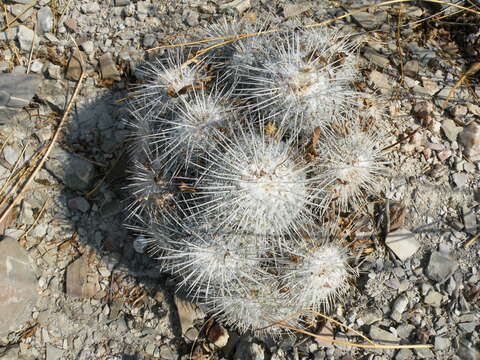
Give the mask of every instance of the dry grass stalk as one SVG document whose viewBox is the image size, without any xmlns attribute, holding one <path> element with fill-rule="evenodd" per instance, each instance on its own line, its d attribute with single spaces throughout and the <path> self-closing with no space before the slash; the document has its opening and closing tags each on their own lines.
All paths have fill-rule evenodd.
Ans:
<svg viewBox="0 0 480 360">
<path fill-rule="evenodd" d="M 81 62 L 82 71 L 79 80 L 78 80 L 71 98 L 59 123 L 51 140 L 46 149 L 44 154 L 20 190 L 12 200 L 0 217 L 0 223 L 3 221 L 16 204 L 20 198 L 22 194 L 28 187 L 33 180 L 40 169 L 42 168 L 59 136 L 62 129 L 70 112 L 74 102 L 79 92 L 85 76 L 85 68 L 83 58 Z"/>
<path fill-rule="evenodd" d="M 425 344 L 403 345 L 396 345 L 378 344 L 364 335 L 348 326 L 337 321 L 326 315 L 314 310 L 304 310 L 294 314 L 286 319 L 282 321 L 272 323 L 270 326 L 279 326 L 283 328 L 308 335 L 325 341 L 358 348 L 369 349 L 409 349 L 430 348 L 434 345 Z M 370 344 L 359 344 L 320 335 L 285 324 L 284 322 L 292 318 L 305 313 L 312 313 L 330 321 L 352 332 L 366 340 Z"/>
<path fill-rule="evenodd" d="M 450 100 L 453 96 L 455 92 L 467 78 L 475 73 L 480 70 L 480 62 L 476 62 L 465 72 L 450 90 L 446 99 L 442 107 L 444 110 L 448 104 Z"/>
<path fill-rule="evenodd" d="M 5 26 L 1 29 L 1 31 L 5 31 L 6 30 L 18 19 L 22 16 L 35 5 L 36 5 L 37 1 L 38 0 L 34 0 L 30 3 L 29 3 L 27 7 L 18 15 L 11 20 L 7 22 Z"/>
</svg>

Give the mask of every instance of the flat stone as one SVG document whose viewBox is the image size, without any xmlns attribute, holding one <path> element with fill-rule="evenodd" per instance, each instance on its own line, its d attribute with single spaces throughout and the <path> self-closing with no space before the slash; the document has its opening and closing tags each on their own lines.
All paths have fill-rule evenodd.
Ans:
<svg viewBox="0 0 480 360">
<path fill-rule="evenodd" d="M 88 54 L 89 54 L 93 53 L 94 49 L 95 49 L 93 41 L 89 40 L 88 40 L 84 42 L 79 46 Z"/>
<path fill-rule="evenodd" d="M 100 11 L 100 7 L 98 3 L 94 2 L 88 2 L 88 3 L 81 5 L 81 11 L 85 14 L 95 14 L 99 12 Z"/>
<path fill-rule="evenodd" d="M 353 16 L 354 19 L 363 27 L 368 30 L 372 30 L 378 28 L 380 25 L 385 23 L 387 19 L 387 13 L 383 11 L 381 12 L 373 13 L 365 12 L 361 12 L 354 15 Z"/>
<path fill-rule="evenodd" d="M 19 16 L 19 20 L 22 22 L 26 22 L 32 15 L 34 11 L 34 10 L 31 6 L 29 10 L 28 8 L 29 8 L 28 4 L 27 6 L 23 5 L 13 5 L 11 8 L 12 15 L 17 16 Z"/>
<path fill-rule="evenodd" d="M 51 62 L 48 66 L 47 71 L 49 77 L 56 80 L 60 80 L 62 77 L 62 68 L 58 65 L 56 65 L 52 63 Z"/>
<path fill-rule="evenodd" d="M 235 10 L 239 13 L 237 14 L 241 14 L 252 6 L 250 0 L 234 0 L 234 1 L 224 4 L 220 5 L 220 9 L 222 10 L 226 10 L 231 9 Z"/>
<path fill-rule="evenodd" d="M 85 191 L 89 189 L 95 175 L 95 170 L 93 165 L 89 162 L 85 160 L 56 147 L 51 154 L 45 165 L 47 169 L 53 173 L 63 181 L 66 186 L 74 190 Z"/>
<path fill-rule="evenodd" d="M 17 161 L 20 155 L 19 151 L 12 146 L 8 145 L 4 147 L 3 152 L 4 159 L 11 165 L 13 166 Z"/>
<path fill-rule="evenodd" d="M 400 339 L 395 335 L 391 333 L 376 326 L 371 326 L 370 328 L 369 335 L 370 339 L 384 343 L 395 343 L 399 342 Z"/>
<path fill-rule="evenodd" d="M 425 303 L 434 307 L 439 307 L 441 304 L 442 298 L 443 298 L 441 294 L 435 291 L 430 291 L 426 297 L 425 298 Z"/>
<path fill-rule="evenodd" d="M 467 182 L 468 178 L 467 174 L 462 172 L 457 172 L 452 175 L 452 178 L 457 188 L 462 188 L 466 186 L 467 186 Z"/>
<path fill-rule="evenodd" d="M 408 230 L 409 229 L 401 228 L 397 230 L 388 234 L 386 238 L 386 243 L 387 247 L 391 249 L 398 258 L 402 261 L 406 260 L 415 254 L 420 247 L 420 243 L 416 239 L 416 235 Z"/>
<path fill-rule="evenodd" d="M 374 64 L 383 68 L 389 68 L 390 66 L 390 62 L 388 58 L 374 50 L 370 48 L 367 48 L 364 53 L 364 57 Z"/>
<path fill-rule="evenodd" d="M 395 359 L 396 360 L 411 360 L 413 357 L 413 352 L 409 349 L 402 349 L 396 354 Z"/>
<path fill-rule="evenodd" d="M 65 19 L 64 23 L 63 23 L 66 28 L 73 32 L 78 32 L 78 25 L 77 20 L 73 19 L 74 18 L 70 18 L 66 20 Z"/>
<path fill-rule="evenodd" d="M 406 295 L 402 294 L 396 299 L 393 305 L 392 309 L 397 312 L 401 314 L 405 311 L 408 306 L 409 300 L 408 302 L 408 298 Z"/>
<path fill-rule="evenodd" d="M 130 4 L 130 0 L 115 0 L 114 2 L 116 7 L 121 6 L 126 6 Z"/>
<path fill-rule="evenodd" d="M 198 306 L 188 301 L 177 296 L 174 296 L 174 302 L 176 306 L 180 324 L 181 326 L 182 334 L 185 334 L 187 330 L 193 327 L 195 320 L 202 318 L 204 315 Z"/>
<path fill-rule="evenodd" d="M 447 138 L 452 142 L 457 140 L 457 139 L 458 134 L 464 129 L 462 127 L 456 126 L 455 122 L 453 120 L 449 119 L 445 119 L 442 123 L 441 127 Z"/>
<path fill-rule="evenodd" d="M 46 347 L 46 360 L 62 360 L 64 351 L 50 344 L 47 344 Z"/>
<path fill-rule="evenodd" d="M 68 62 L 67 66 L 66 77 L 68 80 L 77 81 L 80 79 L 82 71 L 82 65 L 81 58 L 82 58 L 78 50 L 75 50 L 72 54 Z"/>
<path fill-rule="evenodd" d="M 302 3 L 291 4 L 287 4 L 283 6 L 283 13 L 285 18 L 297 16 L 312 8 L 313 4 L 309 2 L 300 2 Z"/>
<path fill-rule="evenodd" d="M 198 25 L 199 23 L 199 13 L 195 11 L 190 10 L 186 10 L 188 11 L 184 12 L 184 16 L 186 24 L 192 27 L 194 27 Z"/>
<path fill-rule="evenodd" d="M 50 7 L 49 6 L 45 6 L 40 9 L 37 13 L 37 28 L 40 34 L 48 33 L 52 31 L 53 27 L 53 20 L 54 18 L 53 13 Z"/>
<path fill-rule="evenodd" d="M 474 207 L 470 208 L 464 207 L 462 209 L 463 215 L 463 219 L 465 230 L 465 232 L 470 233 L 468 234 L 474 235 L 478 232 L 477 226 L 477 222 L 475 209 Z"/>
<path fill-rule="evenodd" d="M 428 348 L 418 348 L 420 349 L 415 349 L 414 352 L 416 353 L 417 357 L 417 359 L 431 359 L 435 358 L 435 354 Z"/>
<path fill-rule="evenodd" d="M 102 79 L 107 80 L 109 79 L 119 81 L 121 78 L 119 73 L 111 54 L 109 53 L 104 53 L 99 59 L 100 66 L 100 70 L 102 75 Z"/>
<path fill-rule="evenodd" d="M 0 290 L 0 310 L 1 316 L 0 337 L 5 336 L 29 320 L 31 315 L 31 309 L 36 303 L 39 297 L 37 290 L 38 283 L 27 253 L 18 243 L 15 239 L 6 237 L 0 240 Z"/>
<path fill-rule="evenodd" d="M 261 345 L 254 343 L 252 338 L 248 336 L 242 336 L 237 345 L 235 353 L 232 360 L 265 360 L 265 351 Z"/>
<path fill-rule="evenodd" d="M 383 93 L 387 93 L 391 91 L 392 86 L 392 82 L 382 73 L 378 71 L 374 70 L 372 70 L 369 75 L 369 80 Z"/>
<path fill-rule="evenodd" d="M 465 332 L 469 333 L 475 331 L 475 329 L 477 326 L 477 322 L 465 322 L 467 323 L 462 323 L 458 324 L 458 327 Z"/>
<path fill-rule="evenodd" d="M 20 46 L 21 50 L 25 52 L 29 52 L 31 49 L 34 38 L 34 34 L 33 30 L 30 29 L 23 25 L 19 25 L 18 27 L 18 31 L 17 36 Z"/>
<path fill-rule="evenodd" d="M 85 213 L 90 209 L 90 205 L 88 201 L 85 198 L 81 197 L 75 197 L 77 198 L 70 199 L 68 202 L 68 206 L 73 209 L 78 210 L 84 213 Z"/>
<path fill-rule="evenodd" d="M 4 352 L 3 353 L 1 349 L 0 352 L 0 358 L 3 360 L 19 360 L 19 353 L 20 347 L 17 345 L 9 348 Z"/>
<path fill-rule="evenodd" d="M 10 94 L 5 91 L 1 90 L 0 91 L 0 107 L 6 106 L 10 100 Z"/>
<path fill-rule="evenodd" d="M 88 276 L 89 268 L 86 259 L 82 256 L 69 265 L 66 270 L 66 287 L 65 287 L 67 295 L 75 297 L 86 298 L 94 298 L 98 293 L 95 286 L 95 283 L 89 281 Z"/>
<path fill-rule="evenodd" d="M 480 125 L 473 123 L 464 128 L 459 137 L 459 142 L 465 147 L 463 152 L 465 156 L 473 162 L 480 161 Z"/>
<path fill-rule="evenodd" d="M 160 348 L 160 358 L 166 360 L 177 360 L 178 358 L 178 354 L 176 350 L 171 346 L 166 345 L 162 345 Z"/>
<path fill-rule="evenodd" d="M 12 73 L 4 73 L 0 75 L 0 92 L 4 93 L 4 102 L 8 93 L 10 97 L 7 104 L 8 107 L 15 107 L 20 108 L 28 105 L 35 94 L 41 81 L 41 77 L 37 75 Z"/>
<path fill-rule="evenodd" d="M 439 336 L 436 336 L 435 339 L 434 343 L 436 351 L 437 350 L 445 350 L 451 347 L 451 340 L 448 338 L 443 337 Z"/>
<path fill-rule="evenodd" d="M 443 283 L 449 279 L 452 274 L 456 271 L 458 267 L 458 263 L 447 256 L 443 255 L 439 252 L 436 251 L 431 254 L 426 270 L 426 274 L 429 279 L 439 283 Z"/>
</svg>

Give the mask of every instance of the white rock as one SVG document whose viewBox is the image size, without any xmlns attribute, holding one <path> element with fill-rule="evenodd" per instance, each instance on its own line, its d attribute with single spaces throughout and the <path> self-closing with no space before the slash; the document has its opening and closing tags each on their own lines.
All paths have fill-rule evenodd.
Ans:
<svg viewBox="0 0 480 360">
<path fill-rule="evenodd" d="M 37 16 L 38 29 L 40 34 L 51 32 L 53 28 L 53 20 L 54 18 L 53 13 L 50 7 L 49 6 L 45 6 L 38 11 Z"/>
<path fill-rule="evenodd" d="M 420 246 L 419 242 L 415 239 L 415 234 L 404 228 L 401 228 L 397 230 L 388 234 L 386 240 L 386 244 L 395 254 L 400 260 L 404 261 L 413 255 L 418 250 Z"/>
<path fill-rule="evenodd" d="M 34 31 L 30 29 L 23 25 L 19 25 L 18 27 L 18 31 L 17 36 L 20 46 L 21 49 L 26 52 L 30 51 L 34 37 Z"/>
</svg>

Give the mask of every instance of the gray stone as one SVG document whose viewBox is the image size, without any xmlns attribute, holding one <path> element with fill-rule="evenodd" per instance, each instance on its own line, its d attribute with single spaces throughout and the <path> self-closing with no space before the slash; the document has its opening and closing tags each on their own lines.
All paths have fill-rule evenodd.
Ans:
<svg viewBox="0 0 480 360">
<path fill-rule="evenodd" d="M 89 40 L 88 40 L 84 42 L 79 46 L 88 54 L 89 54 L 93 53 L 94 49 L 94 45 L 93 41 Z"/>
<path fill-rule="evenodd" d="M 11 165 L 13 166 L 17 161 L 20 155 L 20 154 L 16 148 L 12 146 L 8 145 L 4 147 L 3 152 L 4 159 Z"/>
<path fill-rule="evenodd" d="M 250 0 L 234 0 L 234 1 L 224 4 L 220 5 L 220 9 L 223 10 L 228 10 L 230 9 L 235 10 L 240 14 L 241 14 L 249 8 L 251 7 L 251 3 Z"/>
<path fill-rule="evenodd" d="M 64 182 L 66 186 L 74 190 L 85 191 L 89 189 L 95 174 L 94 166 L 89 162 L 85 160 L 58 148 L 55 148 L 45 165 L 47 169 Z"/>
<path fill-rule="evenodd" d="M 184 13 L 184 16 L 186 24 L 192 27 L 194 27 L 198 25 L 199 23 L 199 19 L 198 21 L 199 16 L 198 12 L 190 10 L 189 10 Z"/>
<path fill-rule="evenodd" d="M 20 348 L 18 345 L 7 348 L 9 349 L 4 352 L 0 349 L 0 356 L 1 360 L 19 360 L 19 352 Z"/>
<path fill-rule="evenodd" d="M 81 197 L 75 197 L 77 198 L 70 199 L 68 202 L 68 206 L 73 209 L 78 210 L 84 213 L 85 213 L 90 209 L 90 205 L 88 201 L 85 198 Z"/>
<path fill-rule="evenodd" d="M 462 323 L 458 324 L 458 327 L 462 330 L 468 333 L 473 332 L 475 329 L 477 325 L 477 322 L 469 322 L 465 323 Z"/>
<path fill-rule="evenodd" d="M 441 304 L 442 298 L 443 298 L 441 294 L 435 291 L 430 291 L 426 297 L 425 298 L 425 303 L 434 307 L 439 307 Z"/>
<path fill-rule="evenodd" d="M 291 4 L 287 4 L 283 6 L 283 11 L 284 17 L 292 17 L 297 16 L 301 14 L 310 9 L 310 8 L 314 5 L 310 2 L 305 1 L 305 2 Z"/>
<path fill-rule="evenodd" d="M 169 360 L 177 360 L 179 355 L 178 354 L 176 350 L 173 346 L 163 345 L 160 348 L 160 356 L 162 359 Z"/>
<path fill-rule="evenodd" d="M 390 92 L 392 87 L 392 81 L 391 81 L 382 73 L 375 70 L 372 70 L 369 75 L 368 77 L 371 82 L 384 94 L 386 94 Z"/>
<path fill-rule="evenodd" d="M 473 121 L 471 124 L 464 128 L 459 137 L 459 141 L 464 147 L 464 153 L 467 158 L 474 162 L 480 161 L 480 126 Z"/>
<path fill-rule="evenodd" d="M 31 309 L 36 303 L 39 297 L 37 290 L 37 280 L 32 268 L 26 251 L 19 245 L 17 241 L 11 238 L 3 238 L 0 242 L 0 290 L 0 310 L 1 316 L 0 337 L 5 336 L 11 331 L 16 329 L 30 319 Z"/>
<path fill-rule="evenodd" d="M 371 326 L 370 328 L 369 335 L 370 339 L 384 343 L 397 343 L 400 339 L 395 335 L 388 331 L 382 329 L 376 326 Z"/>
<path fill-rule="evenodd" d="M 367 48 L 364 53 L 364 57 L 374 64 L 383 68 L 389 68 L 390 66 L 390 62 L 388 58 L 381 54 L 370 48 Z"/>
<path fill-rule="evenodd" d="M 174 296 L 174 302 L 176 306 L 179 320 L 181 326 L 182 334 L 185 334 L 187 330 L 193 327 L 195 320 L 202 318 L 204 315 L 198 306 L 192 303 L 177 296 Z"/>
<path fill-rule="evenodd" d="M 53 27 L 53 20 L 54 18 L 53 13 L 50 7 L 46 6 L 42 8 L 37 12 L 37 30 L 38 28 L 40 34 L 48 33 L 52 31 Z"/>
<path fill-rule="evenodd" d="M 463 207 L 463 220 L 466 232 L 474 236 L 477 232 L 477 224 L 475 208 L 473 207 L 471 208 Z"/>
<path fill-rule="evenodd" d="M 458 267 L 458 263 L 449 257 L 443 255 L 439 252 L 432 252 L 429 262 L 426 269 L 426 274 L 429 279 L 441 284 L 449 279 L 452 274 L 456 271 Z"/>
<path fill-rule="evenodd" d="M 50 344 L 47 344 L 46 347 L 46 360 L 62 360 L 63 358 L 63 350 L 59 349 L 56 347 Z"/>
<path fill-rule="evenodd" d="M 62 68 L 59 66 L 52 63 L 51 62 L 48 66 L 47 71 L 49 77 L 56 80 L 60 80 L 62 77 Z"/>
<path fill-rule="evenodd" d="M 115 5 L 116 6 L 125 6 L 130 4 L 130 0 L 116 0 L 114 1 Z"/>
<path fill-rule="evenodd" d="M 89 2 L 87 3 L 82 5 L 81 8 L 82 12 L 86 14 L 96 14 L 100 11 L 100 7 L 98 3 L 96 2 Z"/>
<path fill-rule="evenodd" d="M 378 27 L 382 24 L 386 22 L 387 18 L 387 13 L 383 11 L 383 12 L 372 13 L 366 12 L 361 12 L 354 15 L 353 16 L 354 19 L 363 27 L 368 30 L 372 30 L 377 28 Z"/>
<path fill-rule="evenodd" d="M 448 139 L 453 142 L 457 140 L 457 139 L 458 134 L 464 129 L 462 127 L 456 126 L 456 124 L 453 120 L 449 119 L 445 119 L 442 123 L 441 127 L 445 134 Z"/>
<path fill-rule="evenodd" d="M 66 77 L 68 80 L 77 81 L 80 79 L 82 72 L 82 56 L 78 50 L 75 50 L 72 54 L 68 62 L 67 66 Z"/>
<path fill-rule="evenodd" d="M 148 48 L 153 46 L 156 40 L 156 39 L 155 35 L 151 34 L 146 34 L 143 39 L 143 45 Z"/>
<path fill-rule="evenodd" d="M 395 359 L 396 360 L 411 360 L 413 357 L 413 352 L 409 349 L 402 349 L 396 354 Z"/>
<path fill-rule="evenodd" d="M 232 360 L 265 360 L 265 351 L 261 345 L 254 343 L 250 336 L 242 336 L 237 345 L 235 353 Z"/>
<path fill-rule="evenodd" d="M 467 174 L 466 174 L 462 172 L 457 172 L 452 175 L 452 178 L 457 188 L 462 188 L 466 186 L 467 186 L 467 182 L 468 178 Z"/>
<path fill-rule="evenodd" d="M 405 311 L 408 306 L 409 300 L 408 302 L 408 297 L 404 294 L 402 294 L 396 299 L 393 305 L 393 311 L 395 311 L 401 314 Z"/>
<path fill-rule="evenodd" d="M 95 286 L 95 284 L 91 282 L 87 274 L 89 272 L 89 268 L 86 259 L 82 256 L 69 265 L 66 270 L 65 283 L 65 288 L 67 295 L 75 297 L 90 298 L 94 297 L 97 293 Z"/>
<path fill-rule="evenodd" d="M 102 79 L 106 80 L 110 80 L 109 79 L 118 81 L 121 79 L 120 74 L 117 69 L 114 61 L 113 60 L 112 55 L 109 53 L 105 53 L 99 58 L 100 70 L 102 75 Z"/>
<path fill-rule="evenodd" d="M 0 75 L 0 93 L 9 94 L 10 97 L 7 104 L 8 107 L 16 107 L 20 108 L 28 105 L 35 94 L 42 78 L 38 75 L 22 74 L 4 73 Z M 3 95 L 5 100 L 7 95 Z"/>
<path fill-rule="evenodd" d="M 386 238 L 386 243 L 387 247 L 391 249 L 398 258 L 402 261 L 406 260 L 415 254 L 420 247 L 420 243 L 416 239 L 416 235 L 407 229 L 401 228 L 397 230 L 388 234 Z"/>
<path fill-rule="evenodd" d="M 33 30 L 30 29 L 23 25 L 19 25 L 18 28 L 17 38 L 19 42 L 21 50 L 25 52 L 29 52 L 31 49 L 34 38 L 34 34 Z"/>
<path fill-rule="evenodd" d="M 5 91 L 1 90 L 0 91 L 0 107 L 5 106 L 7 105 L 10 99 L 10 94 Z"/>
<path fill-rule="evenodd" d="M 465 360 L 476 360 L 480 359 L 480 351 L 477 350 L 473 345 L 466 342 L 462 341 L 460 345 L 456 354 L 460 359 Z"/>
<path fill-rule="evenodd" d="M 30 71 L 33 73 L 37 73 L 41 72 L 43 67 L 43 63 L 39 60 L 33 60 L 31 64 Z"/>
<path fill-rule="evenodd" d="M 11 9 L 12 14 L 15 16 L 19 16 L 19 20 L 22 22 L 26 22 L 32 15 L 34 11 L 35 10 L 31 7 L 22 5 L 13 5 Z"/>
<path fill-rule="evenodd" d="M 397 335 L 402 339 L 408 339 L 415 328 L 413 325 L 409 324 L 402 324 L 404 325 L 399 325 L 396 329 Z"/>
<path fill-rule="evenodd" d="M 435 356 L 433 352 L 430 349 L 426 348 L 420 348 L 414 350 L 416 354 L 418 359 L 430 359 L 435 358 Z"/>
<path fill-rule="evenodd" d="M 448 338 L 443 337 L 439 336 L 436 336 L 435 339 L 434 343 L 436 351 L 437 350 L 445 350 L 450 348 L 451 344 L 451 340 Z"/>
</svg>

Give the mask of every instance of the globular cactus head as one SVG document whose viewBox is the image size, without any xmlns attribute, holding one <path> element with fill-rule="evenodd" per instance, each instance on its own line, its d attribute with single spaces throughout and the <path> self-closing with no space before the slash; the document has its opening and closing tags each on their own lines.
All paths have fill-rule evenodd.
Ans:
<svg viewBox="0 0 480 360">
<path fill-rule="evenodd" d="M 374 136 L 357 123 L 359 107 L 356 103 L 357 94 L 352 83 L 357 77 L 356 46 L 333 30 L 323 29 L 288 30 L 230 41 L 210 53 L 199 51 L 203 45 L 197 45 L 192 49 L 168 50 L 164 58 L 152 63 L 144 69 L 145 82 L 137 88 L 132 103 L 133 121 L 130 212 L 134 230 L 141 234 L 138 244 L 145 244 L 161 262 L 164 270 L 177 279 L 179 291 L 204 304 L 223 321 L 236 327 L 241 331 L 256 330 L 266 333 L 276 333 L 283 329 L 281 325 L 270 327 L 272 323 L 289 318 L 286 324 L 297 327 L 301 321 L 290 317 L 297 312 L 310 309 L 325 310 L 344 295 L 355 272 L 350 266 L 350 253 L 331 229 L 322 230 L 324 210 L 355 210 L 365 197 L 375 190 L 384 165 L 380 136 Z M 202 33 L 207 36 L 220 37 L 264 29 L 239 22 L 214 25 Z M 201 43 L 207 48 L 212 42 Z"/>
</svg>

